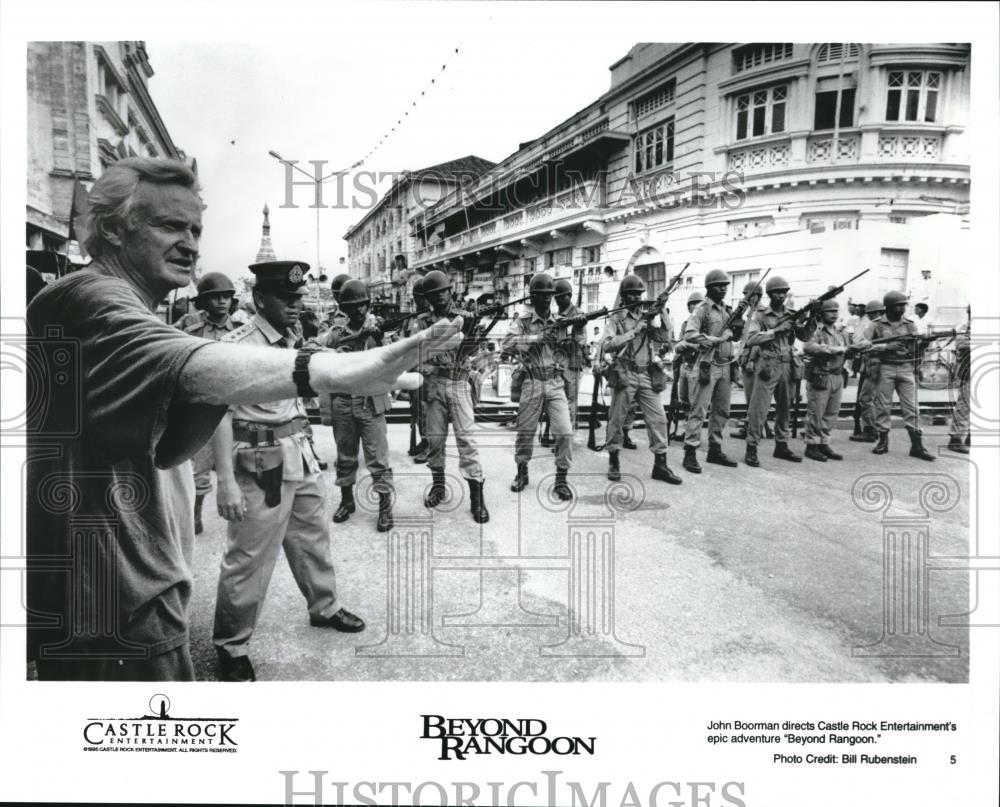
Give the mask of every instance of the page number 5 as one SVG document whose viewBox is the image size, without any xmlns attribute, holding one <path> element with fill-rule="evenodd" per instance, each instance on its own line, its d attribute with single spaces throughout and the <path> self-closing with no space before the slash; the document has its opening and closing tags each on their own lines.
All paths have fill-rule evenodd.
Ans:
<svg viewBox="0 0 1000 807">
<path fill-rule="evenodd" d="M 955 763 L 956 765 L 957 758 L 954 754 L 950 756 L 950 764 L 954 765 Z"/>
</svg>

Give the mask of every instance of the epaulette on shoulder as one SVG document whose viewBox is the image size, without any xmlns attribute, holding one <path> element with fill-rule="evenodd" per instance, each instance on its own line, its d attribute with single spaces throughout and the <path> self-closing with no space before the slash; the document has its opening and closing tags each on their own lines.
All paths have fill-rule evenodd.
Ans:
<svg viewBox="0 0 1000 807">
<path fill-rule="evenodd" d="M 254 331 L 257 326 L 251 321 L 241 325 L 233 330 L 226 333 L 219 341 L 226 342 L 236 342 L 240 341 Z"/>
</svg>

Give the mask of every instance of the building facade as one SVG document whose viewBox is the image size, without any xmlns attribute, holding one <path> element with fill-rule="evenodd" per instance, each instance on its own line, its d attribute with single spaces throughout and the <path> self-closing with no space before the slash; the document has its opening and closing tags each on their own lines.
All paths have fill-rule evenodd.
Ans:
<svg viewBox="0 0 1000 807">
<path fill-rule="evenodd" d="M 408 300 L 416 274 L 411 269 L 415 248 L 413 232 L 418 223 L 436 203 L 451 192 L 475 182 L 483 173 L 494 166 L 492 162 L 472 155 L 412 172 L 405 171 L 359 222 L 350 228 L 344 236 L 348 246 L 348 275 L 367 282 L 374 299 L 403 304 Z"/>
<path fill-rule="evenodd" d="M 844 297 L 862 302 L 895 288 L 929 304 L 932 324 L 949 325 L 965 319 L 969 186 L 969 45 L 954 44 L 776 43 L 754 44 L 639 44 L 612 66 L 610 91 L 536 140 L 526 144 L 461 193 L 452 192 L 415 223 L 416 246 L 412 267 L 446 269 L 454 278 L 490 280 L 502 299 L 522 297 L 531 274 L 543 270 L 574 281 L 582 308 L 612 307 L 620 280 L 629 272 L 642 276 L 653 294 L 689 263 L 675 309 L 683 313 L 687 289 L 700 288 L 706 272 L 717 267 L 731 274 L 734 299 L 746 283 L 769 269 L 787 279 L 799 304 L 867 267 L 872 270 L 849 288 Z"/>
<path fill-rule="evenodd" d="M 87 190 L 106 168 L 120 158 L 135 156 L 187 159 L 172 139 L 150 95 L 148 81 L 154 74 L 143 42 L 33 42 L 28 44 L 27 61 L 27 209 L 26 246 L 29 251 L 57 253 L 78 264 L 84 260 L 76 243 L 70 243 L 70 225 L 74 187 L 78 180 Z M 81 223 L 76 221 L 77 237 Z"/>
</svg>

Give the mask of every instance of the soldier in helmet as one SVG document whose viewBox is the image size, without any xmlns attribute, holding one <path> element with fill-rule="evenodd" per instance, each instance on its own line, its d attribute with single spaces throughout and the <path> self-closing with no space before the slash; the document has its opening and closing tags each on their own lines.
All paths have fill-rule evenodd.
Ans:
<svg viewBox="0 0 1000 807">
<path fill-rule="evenodd" d="M 417 429 L 420 439 L 409 453 L 413 458 L 414 463 L 422 464 L 427 462 L 429 447 L 426 435 L 423 400 L 424 390 L 410 391 L 410 406 L 411 428 Z M 427 327 L 427 316 L 429 309 L 423 290 L 424 278 L 419 276 L 412 285 L 412 291 L 415 314 L 408 322 L 406 330 L 406 336 L 412 335 Z"/>
<path fill-rule="evenodd" d="M 344 284 L 352 278 L 347 273 L 342 273 L 335 276 L 331 282 L 331 295 L 333 298 L 333 304 L 330 310 L 327 314 L 320 330 L 320 336 L 322 337 L 327 329 L 338 323 L 342 324 L 347 319 L 339 307 L 339 299 L 341 290 Z"/>
<path fill-rule="evenodd" d="M 533 438 L 543 407 L 547 409 L 555 442 L 556 479 L 552 494 L 562 500 L 571 500 L 572 494 L 567 482 L 567 473 L 572 461 L 572 430 L 566 393 L 566 385 L 557 353 L 559 346 L 565 342 L 559 339 L 558 316 L 553 316 L 550 307 L 556 287 L 548 273 L 537 273 L 531 279 L 529 287 L 532 312 L 514 322 L 503 342 L 503 349 L 519 356 L 524 372 L 518 412 L 515 457 L 517 472 L 511 486 L 512 492 L 521 492 L 529 483 L 528 464 L 532 455 Z M 582 329 L 571 338 L 575 347 L 583 343 Z"/>
<path fill-rule="evenodd" d="M 230 277 L 218 272 L 204 274 L 197 286 L 198 294 L 192 300 L 200 315 L 192 319 L 184 318 L 177 325 L 186 333 L 217 342 L 236 327 L 229 313 L 235 289 Z M 211 471 L 214 466 L 211 445 L 205 444 L 192 459 L 196 495 L 194 510 L 195 534 L 203 533 L 202 511 L 204 498 L 212 491 Z"/>
<path fill-rule="evenodd" d="M 891 421 L 890 407 L 894 390 L 898 396 L 903 417 L 911 444 L 909 456 L 933 462 L 934 457 L 924 448 L 918 414 L 916 370 L 922 357 L 917 339 L 918 331 L 916 324 L 906 316 L 907 298 L 901 291 L 888 291 L 883 298 L 885 313 L 868 325 L 858 346 L 868 352 L 868 372 L 875 390 L 876 425 L 878 432 L 878 441 L 872 453 L 883 454 L 888 452 Z M 872 340 L 901 337 L 900 341 L 872 345 Z"/>
<path fill-rule="evenodd" d="M 565 392 L 569 407 L 571 428 L 576 442 L 577 414 L 580 375 L 582 370 L 589 362 L 588 350 L 585 333 L 585 324 L 581 323 L 571 329 L 571 333 L 562 333 L 563 338 L 557 346 L 557 354 L 564 369 L 563 374 L 566 384 Z M 572 301 L 573 288 L 571 282 L 565 279 L 560 279 L 555 282 L 555 299 L 558 315 L 562 317 L 573 317 L 582 313 Z"/>
<path fill-rule="evenodd" d="M 738 359 L 745 402 L 748 410 L 754 386 L 755 374 L 750 366 L 749 358 L 750 350 L 746 343 L 746 333 L 744 332 L 738 351 Z M 743 296 L 750 301 L 747 315 L 748 319 L 753 316 L 759 306 L 764 291 L 759 282 L 751 281 L 744 285 Z M 741 423 L 738 431 L 730 434 L 738 439 L 746 439 L 748 420 L 748 414 Z M 765 436 L 769 438 L 773 437 L 770 427 L 765 419 Z"/>
<path fill-rule="evenodd" d="M 855 426 L 854 433 L 848 439 L 853 442 L 877 443 L 876 411 L 875 402 L 877 391 L 875 382 L 869 370 L 869 358 L 867 354 L 859 351 L 861 372 L 859 378 L 855 408 Z M 873 299 L 864 306 L 864 316 L 859 319 L 855 329 L 855 337 L 852 343 L 859 346 L 863 343 L 864 335 L 873 321 L 884 313 L 885 308 L 881 299 Z M 873 370 L 879 366 L 876 360 L 871 366 Z"/>
<path fill-rule="evenodd" d="M 346 632 L 363 631 L 365 622 L 339 605 L 330 550 L 329 526 L 325 514 L 326 492 L 317 462 L 307 436 L 308 417 L 298 396 L 268 403 L 233 405 L 221 422 L 212 441 L 219 486 L 217 501 L 220 514 L 229 521 L 227 543 L 221 562 L 213 636 L 223 681 L 254 681 L 256 676 L 247 649 L 279 551 L 283 549 L 296 582 L 307 599 L 310 625 Z M 257 278 L 253 293 L 257 312 L 251 321 L 225 336 L 221 341 L 291 350 L 298 339 L 294 326 L 304 306 L 307 264 L 290 260 L 254 264 L 250 268 Z"/>
<path fill-rule="evenodd" d="M 341 500 L 333 516 L 335 524 L 345 522 L 356 509 L 353 490 L 357 478 L 359 445 L 363 449 L 366 465 L 372 477 L 374 490 L 380 499 L 376 530 L 383 532 L 393 527 L 392 509 L 394 492 L 392 470 L 389 464 L 389 452 L 385 414 L 391 407 L 390 395 L 361 396 L 342 393 L 331 395 L 331 416 L 333 433 L 337 448 L 336 483 L 341 492 Z M 321 344 L 343 352 L 352 352 L 382 346 L 382 333 L 369 316 L 370 299 L 366 285 L 362 281 L 353 279 L 345 282 L 340 290 L 338 304 L 345 319 L 334 323 L 324 336 Z"/>
<path fill-rule="evenodd" d="M 611 315 L 608 319 L 602 344 L 603 353 L 610 358 L 609 383 L 613 391 L 606 447 L 609 453 L 608 479 L 620 479 L 619 451 L 622 445 L 623 425 L 632 402 L 638 402 L 644 414 L 650 448 L 654 455 L 652 478 L 672 484 L 681 484 L 682 480 L 671 471 L 666 460 L 668 442 L 667 425 L 660 396 L 665 386 L 665 374 L 657 362 L 657 344 L 671 341 L 672 335 L 669 322 L 660 311 L 651 323 L 640 310 L 646 285 L 638 276 L 631 274 L 623 278 L 619 291 L 622 304 L 629 309 Z"/>
<path fill-rule="evenodd" d="M 765 290 L 769 299 L 769 305 L 755 312 L 749 320 L 746 330 L 746 344 L 751 349 L 749 364 L 756 374 L 748 410 L 748 428 L 745 461 L 750 467 L 759 467 L 757 447 L 764 432 L 764 426 L 772 398 L 775 402 L 775 458 L 801 463 L 801 458 L 788 448 L 790 409 L 793 401 L 794 385 L 798 383 L 797 368 L 793 347 L 796 338 L 806 340 L 811 334 L 811 325 L 796 326 L 793 312 L 785 309 L 784 303 L 790 288 L 787 282 L 779 276 L 770 276 L 766 283 Z"/>
<path fill-rule="evenodd" d="M 682 339 L 674 345 L 673 378 L 673 383 L 676 388 L 675 402 L 677 409 L 674 416 L 681 422 L 686 422 L 691 410 L 691 406 L 693 386 L 697 381 L 696 365 L 698 353 L 697 347 L 683 339 L 687 324 L 687 318 L 681 325 L 680 332 Z M 696 290 L 689 295 L 687 302 L 687 309 L 689 317 L 704 300 L 704 294 Z"/>
<path fill-rule="evenodd" d="M 467 482 L 470 493 L 470 508 L 474 522 L 483 523 L 490 519 L 484 498 L 484 477 L 475 436 L 474 408 L 469 380 L 469 361 L 459 361 L 459 349 L 451 348 L 425 355 L 418 369 L 424 376 L 424 420 L 428 445 L 428 464 L 432 474 L 432 484 L 424 500 L 425 507 L 435 508 L 448 497 L 445 479 L 445 446 L 450 422 L 454 433 L 459 455 L 460 471 Z M 437 269 L 425 274 L 422 290 L 430 309 L 426 317 L 421 317 L 422 327 L 428 327 L 443 319 L 451 320 L 460 312 L 452 297 L 452 285 L 447 275 Z"/>
<path fill-rule="evenodd" d="M 710 406 L 709 443 L 706 462 L 734 468 L 737 463 L 728 458 L 722 450 L 723 431 L 729 418 L 731 395 L 731 366 L 733 359 L 733 331 L 725 326 L 732 310 L 724 301 L 729 287 L 729 277 L 723 270 L 713 269 L 705 277 L 706 298 L 691 315 L 686 324 L 684 335 L 685 342 L 696 346 L 698 357 L 696 382 L 692 387 L 692 407 L 686 426 L 683 468 L 691 473 L 702 473 L 696 454 L 701 442 L 702 423 Z"/>
<path fill-rule="evenodd" d="M 807 416 L 805 432 L 805 457 L 822 462 L 843 459 L 842 455 L 834 451 L 830 445 L 832 430 L 839 412 L 844 382 L 843 370 L 850 340 L 844 329 L 838 328 L 839 306 L 835 299 L 823 301 L 821 311 L 821 322 L 804 348 L 804 352 L 810 359 L 806 377 L 807 399 Z"/>
</svg>

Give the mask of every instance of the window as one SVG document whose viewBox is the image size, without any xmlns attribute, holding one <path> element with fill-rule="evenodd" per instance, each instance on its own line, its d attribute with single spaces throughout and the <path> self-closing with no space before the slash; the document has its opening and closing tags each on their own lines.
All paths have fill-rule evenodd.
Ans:
<svg viewBox="0 0 1000 807">
<path fill-rule="evenodd" d="M 739 48 L 734 51 L 734 68 L 737 73 L 772 63 L 778 61 L 791 58 L 793 50 L 793 43 L 757 43 Z"/>
<path fill-rule="evenodd" d="M 934 123 L 937 119 L 938 94 L 941 87 L 941 73 L 926 71 L 889 71 L 888 76 L 888 86 L 886 112 L 886 121 L 908 121 Z"/>
<path fill-rule="evenodd" d="M 752 270 L 742 270 L 729 272 L 730 280 L 730 296 L 734 304 L 743 298 L 743 290 L 747 283 L 758 280 L 761 273 L 761 269 L 754 269 Z"/>
<path fill-rule="evenodd" d="M 599 296 L 599 285 L 595 283 L 585 286 L 586 294 L 585 305 L 588 312 L 596 310 L 598 306 Z"/>
<path fill-rule="evenodd" d="M 674 119 L 670 118 L 661 124 L 637 135 L 634 140 L 635 160 L 635 173 L 640 173 L 672 163 L 674 156 Z"/>
<path fill-rule="evenodd" d="M 813 215 L 803 217 L 802 224 L 810 233 L 821 233 L 831 231 L 858 229 L 859 215 L 856 213 L 843 213 L 845 214 Z"/>
<path fill-rule="evenodd" d="M 583 247 L 582 254 L 583 264 L 595 264 L 601 261 L 601 245 L 595 245 L 597 246 Z"/>
<path fill-rule="evenodd" d="M 635 118 L 638 118 L 651 113 L 665 106 L 674 102 L 676 87 L 676 81 L 671 79 L 659 88 L 639 97 L 634 103 Z"/>
<path fill-rule="evenodd" d="M 647 291 L 647 295 L 651 300 L 660 294 L 664 289 L 666 284 L 666 275 L 665 264 L 662 262 L 657 263 L 635 266 L 633 272 L 645 282 Z"/>
<path fill-rule="evenodd" d="M 788 92 L 787 84 L 767 89 L 757 90 L 737 96 L 736 100 L 737 116 L 737 140 L 783 132 L 785 128 L 785 115 Z"/>
<path fill-rule="evenodd" d="M 814 129 L 819 130 L 839 128 L 848 128 L 854 126 L 854 109 L 856 90 L 854 87 L 829 90 L 818 90 L 816 94 Z M 837 109 L 839 103 L 839 122 L 837 118 Z"/>
<path fill-rule="evenodd" d="M 858 45 L 854 43 L 849 44 L 835 43 L 829 43 L 821 46 L 817 53 L 817 63 L 821 64 L 833 62 L 838 62 L 842 59 L 848 61 L 858 59 L 860 51 Z"/>
<path fill-rule="evenodd" d="M 882 249 L 879 277 L 879 288 L 887 291 L 891 290 L 905 292 L 907 279 L 908 261 L 908 250 L 892 249 Z"/>
<path fill-rule="evenodd" d="M 571 265 L 572 261 L 572 248 L 564 248 L 546 252 L 546 268 L 550 269 L 558 266 Z"/>
</svg>

